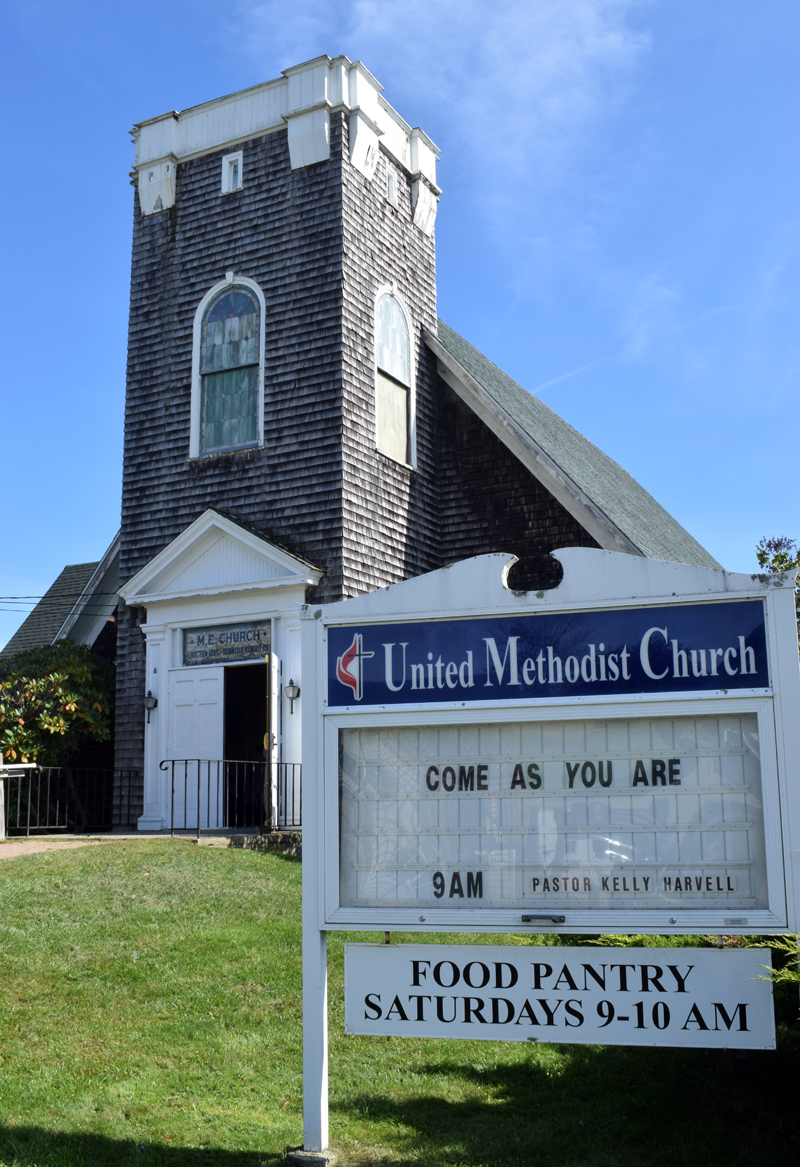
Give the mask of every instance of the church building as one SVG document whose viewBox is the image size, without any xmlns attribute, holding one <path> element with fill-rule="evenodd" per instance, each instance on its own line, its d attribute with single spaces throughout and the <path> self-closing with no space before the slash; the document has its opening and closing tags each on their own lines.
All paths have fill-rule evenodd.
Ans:
<svg viewBox="0 0 800 1167">
<path fill-rule="evenodd" d="M 181 112 L 170 112 L 135 125 L 134 212 L 119 576 L 116 766 L 141 775 L 133 799 L 140 830 L 169 828 L 176 767 L 184 766 L 184 825 L 191 826 L 186 761 L 243 762 L 292 766 L 290 784 L 298 784 L 304 683 L 299 652 L 300 605 L 342 600 L 478 554 L 502 550 L 519 557 L 508 583 L 516 589 L 547 589 L 560 581 L 553 549 L 579 545 L 715 568 L 715 560 L 625 471 L 437 318 L 435 244 L 437 147 L 422 129 L 410 127 L 383 97 L 382 87 L 360 62 L 322 57 L 286 70 L 277 79 Z M 228 811 L 212 810 L 206 800 L 203 825 L 234 825 Z M 283 802 L 272 798 L 266 810 L 272 826 L 288 825 Z"/>
</svg>

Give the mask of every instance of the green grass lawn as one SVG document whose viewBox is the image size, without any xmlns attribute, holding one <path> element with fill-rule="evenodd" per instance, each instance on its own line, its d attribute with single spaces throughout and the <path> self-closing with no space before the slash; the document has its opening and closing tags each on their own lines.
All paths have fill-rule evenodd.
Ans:
<svg viewBox="0 0 800 1167">
<path fill-rule="evenodd" d="M 3 988 L 0 1015 L 0 1166 L 95 1167 L 108 1164 L 221 1165 L 228 1167 L 283 1163 L 286 1146 L 302 1144 L 300 863 L 280 857 L 161 840 L 111 843 L 0 862 L 0 952 Z M 789 1034 L 777 1052 L 751 1053 L 741 1061 L 712 1051 L 344 1037 L 342 995 L 343 933 L 330 936 L 331 1140 L 343 1163 L 481 1167 L 652 1167 L 789 1165 L 800 1158 L 798 1111 L 800 1052 Z"/>
</svg>

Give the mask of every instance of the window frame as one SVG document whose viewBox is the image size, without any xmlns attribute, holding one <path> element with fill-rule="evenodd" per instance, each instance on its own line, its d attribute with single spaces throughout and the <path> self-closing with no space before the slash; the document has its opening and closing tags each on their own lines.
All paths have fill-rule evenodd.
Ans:
<svg viewBox="0 0 800 1167">
<path fill-rule="evenodd" d="M 375 411 L 375 428 L 374 439 L 375 449 L 383 456 L 395 463 L 410 469 L 417 469 L 416 426 L 416 368 L 413 318 L 405 300 L 394 284 L 384 284 L 377 289 L 374 300 L 373 311 L 373 376 Z M 401 382 L 391 374 L 381 369 L 378 363 L 378 304 L 384 295 L 390 295 L 399 308 L 404 318 L 408 334 L 409 383 L 404 387 Z M 380 447 L 378 440 L 378 375 L 385 377 L 394 384 L 406 389 L 407 393 L 407 457 L 401 461 Z"/>
<path fill-rule="evenodd" d="M 227 194 L 235 193 L 243 189 L 243 150 L 226 155 L 222 159 L 221 184 L 221 194 Z M 238 165 L 238 183 L 233 186 L 232 181 L 234 169 Z"/>
<path fill-rule="evenodd" d="M 265 332 L 265 298 L 257 282 L 229 271 L 223 280 L 218 282 L 206 292 L 196 310 L 193 326 L 190 431 L 190 443 L 189 458 L 193 460 L 222 457 L 239 451 L 263 448 L 264 442 L 264 364 Z M 257 370 L 256 401 L 256 441 L 210 451 L 201 451 L 202 403 L 201 353 L 203 321 L 206 311 L 213 300 L 222 292 L 232 290 L 236 287 L 242 287 L 254 294 L 259 304 L 259 356 Z"/>
</svg>

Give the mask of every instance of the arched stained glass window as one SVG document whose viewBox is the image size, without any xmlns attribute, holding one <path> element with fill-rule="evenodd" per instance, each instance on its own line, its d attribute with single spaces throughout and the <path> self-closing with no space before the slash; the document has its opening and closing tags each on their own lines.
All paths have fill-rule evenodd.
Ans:
<svg viewBox="0 0 800 1167">
<path fill-rule="evenodd" d="M 376 307 L 376 443 L 379 450 L 404 463 L 409 460 L 408 439 L 409 392 L 411 383 L 410 367 L 409 331 L 405 315 L 397 299 L 387 292 L 379 297 Z"/>
<path fill-rule="evenodd" d="M 203 316 L 200 343 L 200 376 L 201 384 L 199 453 L 203 454 L 256 444 L 258 440 L 258 401 L 260 316 L 259 303 L 254 293 L 247 287 L 234 285 L 228 287 L 212 299 Z"/>
</svg>

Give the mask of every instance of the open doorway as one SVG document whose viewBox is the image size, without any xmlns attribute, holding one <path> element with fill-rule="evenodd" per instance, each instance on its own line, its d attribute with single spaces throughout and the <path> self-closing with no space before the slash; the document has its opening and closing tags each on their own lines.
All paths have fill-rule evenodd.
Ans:
<svg viewBox="0 0 800 1167">
<path fill-rule="evenodd" d="M 224 758 L 229 759 L 255 762 L 264 760 L 264 736 L 268 732 L 267 675 L 266 664 L 250 664 L 225 667 L 224 742 Z"/>
<path fill-rule="evenodd" d="M 266 815 L 265 780 L 266 774 L 264 739 L 268 731 L 267 670 L 266 664 L 250 664 L 225 667 L 224 732 L 224 757 L 226 761 L 226 825 L 231 828 L 263 827 Z"/>
</svg>

